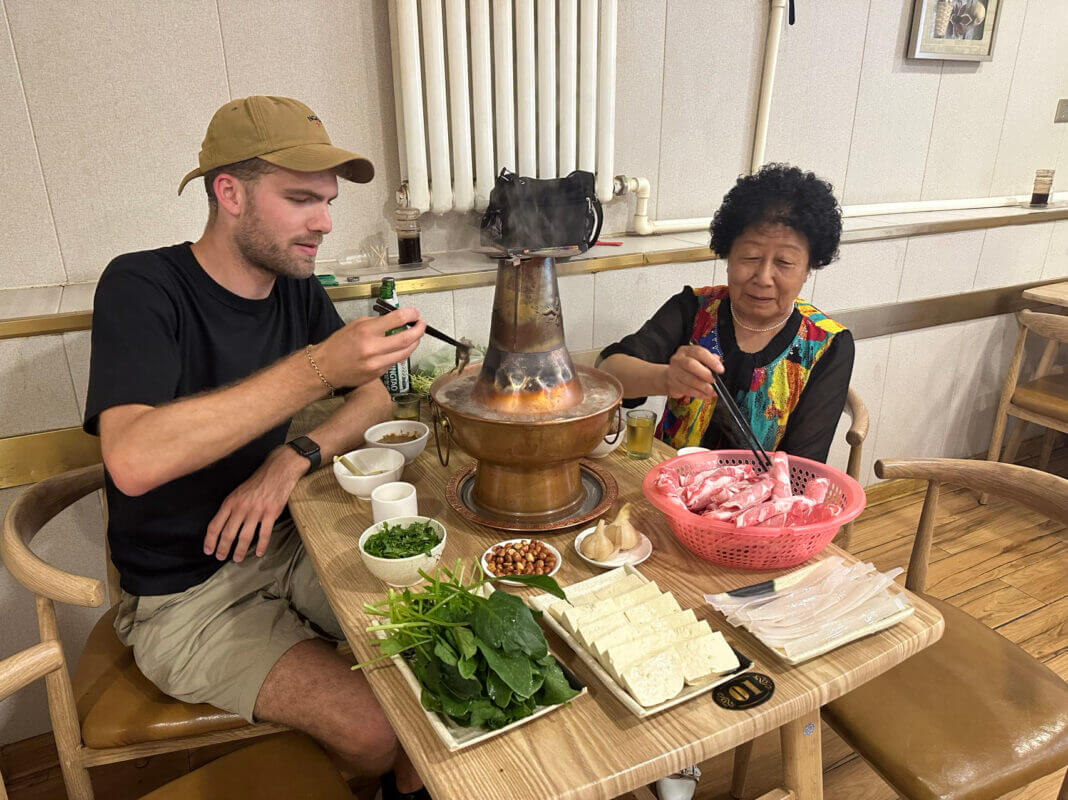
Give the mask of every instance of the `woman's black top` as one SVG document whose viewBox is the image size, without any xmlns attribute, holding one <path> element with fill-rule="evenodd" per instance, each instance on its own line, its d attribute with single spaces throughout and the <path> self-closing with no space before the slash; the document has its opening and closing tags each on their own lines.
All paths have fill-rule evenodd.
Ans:
<svg viewBox="0 0 1068 800">
<path fill-rule="evenodd" d="M 847 329 L 834 336 L 827 351 L 814 366 L 796 407 L 788 418 L 786 430 L 777 448 L 793 455 L 825 462 L 845 403 L 855 354 L 853 337 Z M 651 363 L 666 364 L 679 347 L 689 344 L 700 300 L 688 286 L 669 300 L 636 332 L 601 350 L 600 360 L 619 352 Z M 729 299 L 725 298 L 718 307 L 717 332 L 722 350 L 725 372 L 722 377 L 731 393 L 739 400 L 749 386 L 755 369 L 766 366 L 777 359 L 792 343 L 803 318 L 796 309 L 782 329 L 761 351 L 750 353 L 741 350 L 736 341 Z M 702 439 L 702 446 L 712 449 L 748 449 L 747 445 L 739 439 L 721 406 L 717 405 L 713 418 Z M 624 406 L 630 408 L 641 405 L 646 397 L 625 399 Z"/>
</svg>

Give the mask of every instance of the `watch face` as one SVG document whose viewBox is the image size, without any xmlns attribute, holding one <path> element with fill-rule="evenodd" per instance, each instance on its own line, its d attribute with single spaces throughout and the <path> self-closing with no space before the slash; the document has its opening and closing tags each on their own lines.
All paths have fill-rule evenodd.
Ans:
<svg viewBox="0 0 1068 800">
<path fill-rule="evenodd" d="M 290 444 L 295 447 L 300 454 L 306 457 L 310 457 L 319 451 L 318 446 L 306 436 L 301 436 L 292 440 Z"/>
</svg>

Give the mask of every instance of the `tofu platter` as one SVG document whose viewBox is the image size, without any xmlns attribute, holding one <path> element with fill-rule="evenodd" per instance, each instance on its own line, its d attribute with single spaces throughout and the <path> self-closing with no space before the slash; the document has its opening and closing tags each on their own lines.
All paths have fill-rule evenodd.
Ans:
<svg viewBox="0 0 1068 800">
<path fill-rule="evenodd" d="M 752 661 L 732 648 L 720 632 L 712 629 L 706 620 L 698 620 L 693 609 L 682 609 L 673 594 L 664 591 L 629 564 L 564 588 L 566 601 L 544 593 L 531 599 L 531 605 L 544 613 L 542 620 L 563 639 L 608 688 L 636 717 L 647 717 L 691 699 L 752 666 Z"/>
</svg>

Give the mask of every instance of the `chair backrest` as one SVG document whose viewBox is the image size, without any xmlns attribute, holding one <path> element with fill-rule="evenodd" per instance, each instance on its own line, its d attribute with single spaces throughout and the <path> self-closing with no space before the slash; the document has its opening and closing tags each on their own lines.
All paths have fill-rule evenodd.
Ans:
<svg viewBox="0 0 1068 800">
<path fill-rule="evenodd" d="M 1026 328 L 1045 338 L 1055 340 L 1061 343 L 1068 342 L 1068 316 L 1063 315 L 1037 312 L 1025 309 L 1018 313 L 1018 321 Z"/>
<path fill-rule="evenodd" d="M 33 682 L 40 679 L 53 672 L 62 668 L 64 664 L 62 650 L 57 642 L 45 642 L 26 649 L 0 661 L 0 701 Z M 0 775 L 0 800 L 8 800 L 2 775 Z"/>
<path fill-rule="evenodd" d="M 100 606 L 105 600 L 104 584 L 101 580 L 72 574 L 48 565 L 29 549 L 29 543 L 47 522 L 81 498 L 104 486 L 103 464 L 95 464 L 41 481 L 25 490 L 9 507 L 0 536 L 0 557 L 15 580 L 34 593 L 41 647 L 56 648 L 60 661 L 46 676 L 48 706 L 65 785 L 69 796 L 81 800 L 94 797 L 88 773 L 77 758 L 83 743 L 69 671 L 63 657 L 55 611 L 55 602 L 94 607 Z"/>
<path fill-rule="evenodd" d="M 1068 525 L 1068 480 L 1042 471 L 1016 465 L 990 461 L 932 458 L 879 459 L 874 469 L 879 478 L 908 478 L 928 481 L 928 487 L 911 555 L 906 581 L 907 588 L 914 591 L 924 591 L 937 509 L 939 490 L 942 483 L 957 485 L 1017 502 L 1062 524 Z"/>
</svg>

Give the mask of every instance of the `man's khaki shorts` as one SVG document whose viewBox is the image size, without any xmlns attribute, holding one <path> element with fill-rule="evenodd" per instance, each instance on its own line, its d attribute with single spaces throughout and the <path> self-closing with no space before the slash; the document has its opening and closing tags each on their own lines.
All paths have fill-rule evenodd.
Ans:
<svg viewBox="0 0 1068 800">
<path fill-rule="evenodd" d="M 344 638 L 291 519 L 275 526 L 266 554 L 260 559 L 251 554 L 238 564 L 230 560 L 205 582 L 177 594 L 139 597 L 124 592 L 114 626 L 120 639 L 133 649 L 135 661 L 145 676 L 167 694 L 188 703 L 208 703 L 253 721 L 255 702 L 267 674 L 286 651 L 302 641 L 319 637 L 339 641 Z"/>
</svg>

